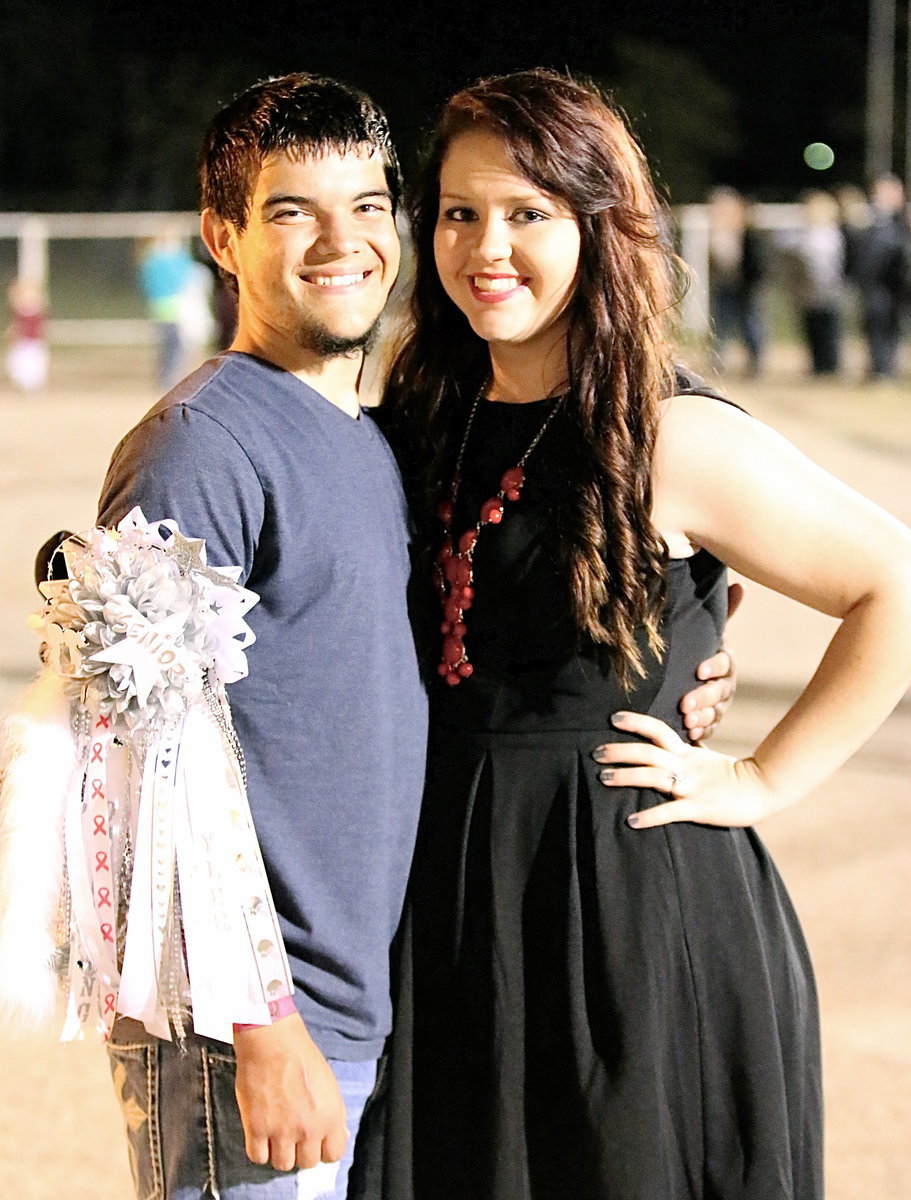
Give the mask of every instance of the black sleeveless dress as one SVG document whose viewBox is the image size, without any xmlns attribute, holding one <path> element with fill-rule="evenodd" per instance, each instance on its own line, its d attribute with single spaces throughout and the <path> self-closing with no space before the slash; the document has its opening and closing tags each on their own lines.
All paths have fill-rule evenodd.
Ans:
<svg viewBox="0 0 911 1200">
<path fill-rule="evenodd" d="M 663 662 L 647 655 L 649 674 L 626 695 L 593 646 L 579 646 L 558 561 L 561 501 L 572 473 L 571 429 L 559 412 L 529 460 L 525 488 L 497 527 L 484 527 L 475 551 L 476 599 L 467 616 L 466 646 L 475 675 L 454 688 L 438 680 L 433 690 L 427 785 L 401 944 L 400 986 L 391 1052 L 384 1192 L 386 1200 L 817 1200 L 821 1199 L 821 1095 L 816 995 L 808 955 L 794 911 L 774 866 L 754 831 L 681 824 L 639 832 L 626 826 L 627 814 L 667 799 L 662 793 L 602 787 L 591 751 L 602 742 L 623 740 L 608 718 L 621 708 L 653 713 L 684 733 L 677 702 L 694 684 L 696 665 L 719 647 L 726 611 L 726 569 L 706 552 L 670 563 Z M 506 468 L 516 464 L 542 422 L 551 401 L 521 405 L 481 403 L 466 451 L 454 532 L 469 527 Z"/>
</svg>

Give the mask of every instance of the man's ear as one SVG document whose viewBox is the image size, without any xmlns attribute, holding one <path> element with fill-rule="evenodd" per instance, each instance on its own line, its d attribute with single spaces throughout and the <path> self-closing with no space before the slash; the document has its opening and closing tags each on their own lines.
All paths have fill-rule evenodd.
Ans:
<svg viewBox="0 0 911 1200">
<path fill-rule="evenodd" d="M 236 276 L 238 272 L 234 247 L 237 236 L 237 232 L 233 223 L 221 217 L 209 206 L 201 213 L 200 235 L 214 261 L 227 272 Z"/>
</svg>

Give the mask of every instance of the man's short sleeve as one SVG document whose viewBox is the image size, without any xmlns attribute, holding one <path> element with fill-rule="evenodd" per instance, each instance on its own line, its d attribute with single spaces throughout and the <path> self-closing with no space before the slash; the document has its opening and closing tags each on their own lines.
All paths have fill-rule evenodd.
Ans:
<svg viewBox="0 0 911 1200">
<path fill-rule="evenodd" d="M 216 566 L 241 566 L 241 583 L 249 578 L 265 515 L 265 498 L 259 478 L 241 444 L 215 418 L 180 403 L 149 415 L 122 440 L 112 457 L 99 502 L 98 524 L 110 527 L 116 525 L 134 506 L 140 506 L 147 520 L 174 519 L 185 536 L 205 539 L 208 562 Z"/>
</svg>

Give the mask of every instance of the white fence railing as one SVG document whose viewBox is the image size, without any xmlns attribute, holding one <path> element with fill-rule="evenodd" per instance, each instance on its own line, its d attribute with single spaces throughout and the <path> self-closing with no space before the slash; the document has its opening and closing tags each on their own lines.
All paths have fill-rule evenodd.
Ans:
<svg viewBox="0 0 911 1200">
<path fill-rule="evenodd" d="M 49 243 L 54 240 L 122 239 L 135 240 L 153 237 L 168 229 L 188 238 L 198 235 L 199 215 L 191 212 L 141 213 L 59 213 L 45 214 L 0 212 L 0 238 L 16 241 L 16 275 L 38 281 L 47 288 L 50 272 Z M 77 318 L 52 318 L 48 324 L 49 339 L 56 344 L 69 345 L 92 344 L 97 345 L 142 344 L 155 340 L 152 323 L 144 318 Z"/>
<path fill-rule="evenodd" d="M 191 212 L 47 214 L 0 212 L 0 239 L 13 239 L 17 242 L 16 273 L 48 284 L 49 269 L 49 243 L 56 239 L 140 239 L 154 236 L 167 228 L 189 237 L 198 235 L 199 215 Z M 708 262 L 709 248 L 709 222 L 707 205 L 687 205 L 674 210 L 680 233 L 681 254 L 693 272 L 692 284 L 683 304 L 683 321 L 686 331 L 696 335 L 706 334 L 709 327 Z M 50 340 L 62 344 L 111 344 L 151 341 L 150 323 L 142 318 L 74 318 L 53 318 L 49 324 Z M 799 227 L 799 206 L 788 204 L 759 204 L 753 209 L 755 222 L 760 228 L 779 231 L 792 230 Z"/>
</svg>

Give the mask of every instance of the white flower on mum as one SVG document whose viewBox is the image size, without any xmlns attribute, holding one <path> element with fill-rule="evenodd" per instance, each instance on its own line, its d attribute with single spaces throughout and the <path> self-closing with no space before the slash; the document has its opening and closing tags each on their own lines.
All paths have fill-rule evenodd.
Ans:
<svg viewBox="0 0 911 1200">
<path fill-rule="evenodd" d="M 182 713 L 201 692 L 209 669 L 221 682 L 231 682 L 248 674 L 244 650 L 256 639 L 243 617 L 259 597 L 235 582 L 240 568 L 213 569 L 206 565 L 204 541 L 186 538 L 172 520 L 148 523 L 137 507 L 113 531 L 97 528 L 72 538 L 62 547 L 70 579 L 41 586 L 47 601 L 43 622 L 48 661 L 74 698 L 92 696 L 101 715 L 121 715 L 130 727 Z"/>
</svg>

